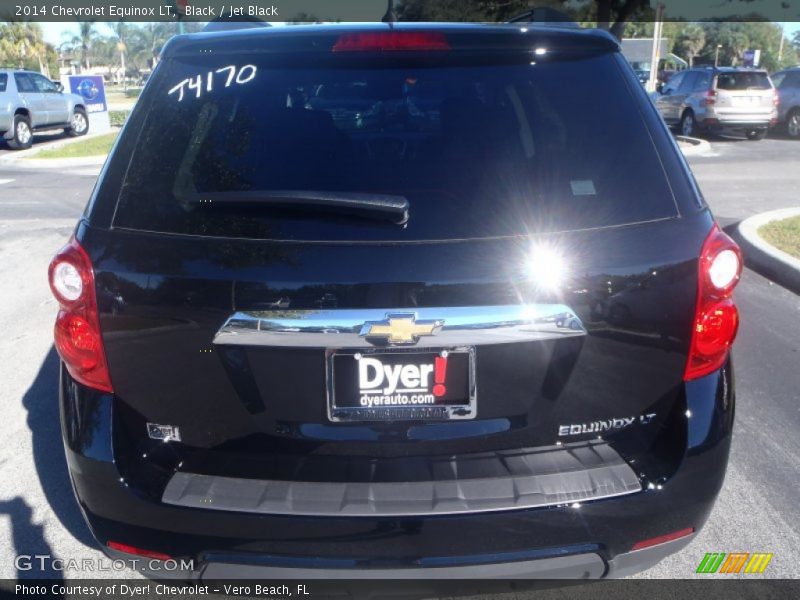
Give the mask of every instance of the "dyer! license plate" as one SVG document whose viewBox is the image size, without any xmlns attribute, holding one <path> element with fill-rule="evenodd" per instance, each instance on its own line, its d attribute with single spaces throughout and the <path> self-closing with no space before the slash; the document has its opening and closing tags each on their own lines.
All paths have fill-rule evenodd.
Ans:
<svg viewBox="0 0 800 600">
<path fill-rule="evenodd" d="M 328 379 L 328 413 L 331 421 L 393 421 L 471 419 L 475 417 L 476 407 L 474 372 L 474 348 L 459 348 L 446 350 L 424 351 L 397 350 L 393 351 L 332 351 L 327 358 Z"/>
</svg>

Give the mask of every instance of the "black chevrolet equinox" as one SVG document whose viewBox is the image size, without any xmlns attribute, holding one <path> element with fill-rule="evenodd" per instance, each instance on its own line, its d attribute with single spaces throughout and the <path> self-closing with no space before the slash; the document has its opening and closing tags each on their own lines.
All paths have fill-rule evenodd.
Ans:
<svg viewBox="0 0 800 600">
<path fill-rule="evenodd" d="M 603 32 L 558 26 L 373 24 L 261 28 L 184 35 L 171 39 L 112 151 L 73 236 L 49 266 L 50 285 L 60 305 L 54 339 L 61 358 L 60 409 L 67 460 L 77 500 L 97 541 L 112 558 L 145 559 L 146 572 L 188 579 L 242 577 L 443 578 L 618 577 L 641 571 L 688 544 L 706 521 L 724 479 L 734 414 L 734 384 L 729 352 L 739 324 L 732 294 L 741 274 L 741 251 L 717 226 L 675 143 L 610 35 Z M 173 559 L 183 567 L 159 574 L 159 565 Z"/>
</svg>

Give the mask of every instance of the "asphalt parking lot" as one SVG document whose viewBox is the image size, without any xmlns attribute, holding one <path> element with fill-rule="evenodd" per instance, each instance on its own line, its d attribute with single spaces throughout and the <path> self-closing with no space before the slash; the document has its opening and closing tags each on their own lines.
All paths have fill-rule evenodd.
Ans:
<svg viewBox="0 0 800 600">
<path fill-rule="evenodd" d="M 20 554 L 48 554 L 64 559 L 99 556 L 71 493 L 63 455 L 56 401 L 57 360 L 51 341 L 56 306 L 47 286 L 46 269 L 53 252 L 67 240 L 92 188 L 99 167 L 74 167 L 67 169 L 30 169 L 7 161 L 8 151 L 0 148 L 0 287 L 3 291 L 0 306 L 0 361 L 3 384 L 0 390 L 0 418 L 4 440 L 0 454 L 0 578 L 59 576 L 56 572 L 18 569 L 14 558 Z M 774 556 L 764 577 L 800 578 L 800 504 L 796 500 L 800 474 L 800 297 L 748 269 L 736 294 L 743 321 L 734 355 L 737 380 L 737 412 L 732 454 L 725 485 L 708 524 L 687 549 L 642 575 L 653 578 L 690 578 L 706 552 L 772 552 Z M 751 214 L 800 204 L 800 142 L 772 137 L 760 142 L 714 139 L 709 153 L 689 159 L 705 196 L 723 227 L 729 228 Z M 85 573 L 67 572 L 66 577 L 119 576 L 111 572 Z"/>
<path fill-rule="evenodd" d="M 68 136 L 61 130 L 55 130 L 47 132 L 34 134 L 33 148 L 39 148 L 46 147 L 49 142 L 68 139 Z M 5 157 L 13 157 L 15 151 L 11 150 L 4 141 L 0 141 L 0 158 Z"/>
</svg>

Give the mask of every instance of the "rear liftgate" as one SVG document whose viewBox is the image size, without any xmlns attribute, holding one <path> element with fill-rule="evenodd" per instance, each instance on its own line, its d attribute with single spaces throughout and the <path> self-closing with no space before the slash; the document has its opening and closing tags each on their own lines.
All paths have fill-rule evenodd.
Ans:
<svg viewBox="0 0 800 600">
<path fill-rule="evenodd" d="M 587 335 L 583 324 L 567 305 L 532 305 L 378 310 L 344 310 L 239 312 L 230 317 L 213 339 L 216 346 L 325 349 L 327 412 L 330 422 L 441 421 L 475 419 L 478 409 L 475 361 L 479 346 L 548 340 Z M 352 457 L 345 481 L 264 480 L 175 472 L 161 498 L 169 504 L 240 512 L 321 516 L 410 516 L 492 511 L 549 506 L 617 496 L 641 491 L 640 480 L 625 461 L 606 442 L 593 442 L 439 457 Z M 402 481 L 387 478 L 387 473 L 404 473 Z"/>
</svg>

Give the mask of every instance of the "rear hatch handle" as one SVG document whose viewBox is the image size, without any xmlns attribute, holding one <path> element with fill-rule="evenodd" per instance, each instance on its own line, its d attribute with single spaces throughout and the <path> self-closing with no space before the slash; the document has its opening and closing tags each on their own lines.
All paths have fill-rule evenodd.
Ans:
<svg viewBox="0 0 800 600">
<path fill-rule="evenodd" d="M 383 219 L 399 225 L 406 225 L 410 216 L 410 203 L 406 197 L 398 195 L 307 190 L 246 190 L 240 191 L 210 192 L 193 194 L 188 200 L 191 205 L 263 207 L 283 209 L 306 209 L 343 214 L 351 214 L 368 218 Z"/>
</svg>

